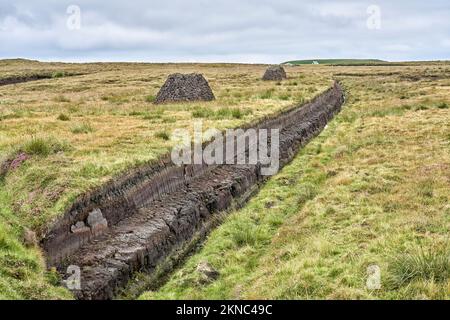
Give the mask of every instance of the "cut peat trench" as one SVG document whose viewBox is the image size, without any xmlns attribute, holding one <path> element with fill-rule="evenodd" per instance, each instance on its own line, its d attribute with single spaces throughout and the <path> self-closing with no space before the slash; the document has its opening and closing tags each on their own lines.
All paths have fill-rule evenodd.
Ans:
<svg viewBox="0 0 450 320">
<path fill-rule="evenodd" d="M 0 79 L 0 86 L 4 86 L 8 85 L 24 83 L 34 81 L 43 80 L 54 79 L 58 78 L 49 73 L 50 74 L 39 74 L 23 76 L 16 76 Z M 80 74 L 76 73 L 76 74 L 69 73 L 68 75 L 67 73 L 62 77 L 68 77 L 86 75 L 81 73 Z"/>
<path fill-rule="evenodd" d="M 52 79 L 51 75 L 32 75 L 30 76 L 23 76 L 11 77 L 0 79 L 0 86 L 23 83 L 26 82 L 35 81 L 45 79 Z"/>
<path fill-rule="evenodd" d="M 80 266 L 81 276 L 81 290 L 73 290 L 75 296 L 80 299 L 112 299 L 121 288 L 125 287 L 135 272 L 153 273 L 166 261 L 176 256 L 178 260 L 188 253 L 189 244 L 209 231 L 214 225 L 214 220 L 229 209 L 243 204 L 265 179 L 261 174 L 261 165 L 195 165 L 175 166 L 167 155 L 157 163 L 137 170 L 112 182 L 100 189 L 79 198 L 60 220 L 56 222 L 43 240 L 42 245 L 46 252 L 49 266 L 55 266 L 63 273 L 68 265 Z M 332 87 L 305 105 L 298 106 L 275 117 L 261 121 L 252 127 L 256 129 L 280 129 L 280 168 L 291 161 L 300 148 L 321 132 L 326 125 L 341 108 L 344 101 L 343 89 L 336 81 Z"/>
</svg>

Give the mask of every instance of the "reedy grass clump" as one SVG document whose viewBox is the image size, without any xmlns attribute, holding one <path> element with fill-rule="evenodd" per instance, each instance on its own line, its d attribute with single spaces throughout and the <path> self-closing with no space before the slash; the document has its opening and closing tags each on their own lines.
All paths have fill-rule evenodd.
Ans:
<svg viewBox="0 0 450 320">
<path fill-rule="evenodd" d="M 58 152 L 67 151 L 71 149 L 67 142 L 62 142 L 58 140 L 53 137 L 46 137 L 34 136 L 27 141 L 26 141 L 20 149 L 28 155 L 32 155 L 45 157 Z"/>
<path fill-rule="evenodd" d="M 178 279 L 180 284 L 171 296 L 184 296 L 187 292 L 196 297 L 293 297 L 308 294 L 313 297 L 338 298 L 361 297 L 404 298 L 421 296 L 433 297 L 444 291 L 442 282 L 425 290 L 420 287 L 415 293 L 399 290 L 370 293 L 363 288 L 366 262 L 386 263 L 386 245 L 390 254 L 419 237 L 434 238 L 449 233 L 441 214 L 447 214 L 448 192 L 443 186 L 446 170 L 448 154 L 444 154 L 449 141 L 448 116 L 448 81 L 443 76 L 432 80 L 412 82 L 386 73 L 385 67 L 346 67 L 306 66 L 289 68 L 289 77 L 299 85 L 266 83 L 259 80 L 264 66 L 182 64 L 176 65 L 142 64 L 61 64 L 1 62 L 3 76 L 16 76 L 33 72 L 86 74 L 80 77 L 65 77 L 0 88 L 0 158 L 29 142 L 30 133 L 45 140 L 65 141 L 66 148 L 55 148 L 51 141 L 29 143 L 33 154 L 20 169 L 9 173 L 0 187 L 0 224 L 43 231 L 71 205 L 75 198 L 133 167 L 146 164 L 169 150 L 171 141 L 155 138 L 155 134 L 176 128 L 191 129 L 196 108 L 203 109 L 196 115 L 204 119 L 204 129 L 236 127 L 278 112 L 294 104 L 307 101 L 330 86 L 336 73 L 362 74 L 366 77 L 340 76 L 347 90 L 347 104 L 339 116 L 339 130 L 320 146 L 313 144 L 287 175 L 297 175 L 298 181 L 286 179 L 270 185 L 262 198 L 248 209 L 242 229 L 217 238 L 217 242 L 208 249 L 208 258 L 224 276 L 207 288 Z M 175 72 L 191 73 L 195 71 L 205 74 L 218 98 L 212 103 L 168 104 L 159 110 L 149 103 L 169 74 Z M 0 292 L 6 297 L 53 297 L 46 274 L 36 270 L 46 270 L 38 252 L 30 256 L 39 268 L 25 262 L 29 277 L 16 279 L 10 271 L 0 272 Z M 88 135 L 70 131 L 77 123 L 63 123 L 57 118 L 60 113 L 96 126 Z M 407 72 L 420 78 L 426 68 L 441 75 L 449 72 L 448 64 L 411 65 Z M 436 176 L 430 192 L 418 193 L 417 176 Z M 21 232 L 6 228 L 2 232 L 20 243 Z M 405 73 L 405 67 L 389 67 L 392 73 Z M 20 257 L 8 255 L 9 261 L 21 263 Z M 377 111 L 387 116 L 379 117 L 370 114 Z M 285 93 L 290 93 L 286 101 L 279 98 Z M 321 176 L 312 182 L 305 177 Z M 219 111 L 223 108 L 241 111 Z M 413 106 L 410 111 L 401 105 Z M 427 107 L 415 112 L 417 106 Z M 396 106 L 403 111 L 391 111 Z M 371 225 L 371 233 L 364 228 Z M 314 186 L 306 191 L 305 185 Z M 279 269 L 280 274 L 270 272 Z"/>
<path fill-rule="evenodd" d="M 400 253 L 398 255 L 391 257 L 389 262 L 387 282 L 391 289 L 397 289 L 401 287 L 406 286 L 412 282 L 416 281 L 444 283 L 450 279 L 450 250 L 448 245 L 444 247 L 431 248 L 417 247 L 410 251 L 412 252 Z"/>
<path fill-rule="evenodd" d="M 70 117 L 67 115 L 63 113 L 62 113 L 58 115 L 57 119 L 61 121 L 70 121 Z"/>
<path fill-rule="evenodd" d="M 166 131 L 160 131 L 155 134 L 155 138 L 156 137 L 163 140 L 170 140 L 170 134 Z"/>
</svg>

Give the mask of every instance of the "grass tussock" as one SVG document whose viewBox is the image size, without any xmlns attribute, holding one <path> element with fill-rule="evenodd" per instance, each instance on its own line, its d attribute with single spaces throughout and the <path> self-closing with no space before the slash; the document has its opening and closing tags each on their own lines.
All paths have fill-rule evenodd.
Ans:
<svg viewBox="0 0 450 320">
<path fill-rule="evenodd" d="M 170 140 L 170 134 L 166 131 L 160 131 L 155 134 L 155 137 L 163 140 Z"/>
<path fill-rule="evenodd" d="M 21 148 L 22 151 L 29 155 L 32 155 L 45 157 L 59 152 L 68 151 L 70 148 L 66 142 L 62 142 L 51 137 L 40 137 L 34 136 L 23 144 Z"/>
<path fill-rule="evenodd" d="M 436 80 L 445 88 L 436 90 L 421 83 L 422 68 L 413 68 L 418 80 L 412 84 L 409 80 L 399 81 L 396 73 L 355 67 L 342 81 L 347 92 L 346 103 L 343 109 L 321 134 L 301 151 L 291 164 L 270 180 L 245 208 L 231 214 L 220 227 L 214 230 L 200 250 L 187 261 L 159 290 L 144 293 L 140 299 L 448 299 L 450 284 L 449 274 L 448 223 L 450 195 L 448 187 L 450 176 L 450 149 L 448 145 L 450 114 L 445 106 L 448 99 L 448 81 Z M 220 273 L 220 277 L 211 283 L 199 283 L 196 267 L 201 261 L 207 261 Z M 379 267 L 381 277 L 379 290 L 367 287 L 369 266 Z M 268 89 L 260 94 L 260 98 L 281 97 Z M 360 82 L 360 74 L 367 79 Z"/>
<path fill-rule="evenodd" d="M 432 250 L 429 248 L 425 249 L 422 247 L 414 249 L 412 253 L 402 253 L 390 259 L 388 270 L 388 284 L 391 288 L 396 289 L 406 286 L 413 282 L 429 282 L 444 283 L 450 280 L 450 250 L 447 248 L 437 248 Z"/>
<path fill-rule="evenodd" d="M 3 221 L 0 221 L 0 299 L 71 299 L 71 294 L 59 286 L 59 279 L 53 274 L 45 270 L 43 259 L 39 251 L 35 248 L 27 248 L 20 240 L 20 231 L 11 226 L 6 226 Z M 9 215 L 5 208 L 0 209 L 3 219 Z"/>
<path fill-rule="evenodd" d="M 62 113 L 58 115 L 57 119 L 61 121 L 70 121 L 70 117 L 67 115 L 63 113 Z"/>
</svg>

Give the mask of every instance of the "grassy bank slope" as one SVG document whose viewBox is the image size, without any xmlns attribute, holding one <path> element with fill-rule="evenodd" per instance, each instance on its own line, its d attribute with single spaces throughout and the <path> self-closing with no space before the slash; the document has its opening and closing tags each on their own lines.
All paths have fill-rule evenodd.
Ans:
<svg viewBox="0 0 450 320">
<path fill-rule="evenodd" d="M 187 261 L 160 290 L 143 294 L 141 299 L 233 299 L 252 298 L 298 299 L 323 298 L 404 299 L 449 298 L 450 284 L 450 91 L 449 64 L 398 68 L 352 68 L 351 73 L 338 71 L 348 93 L 347 101 L 343 110 L 320 136 L 306 147 L 289 166 L 267 183 L 256 197 L 243 209 L 231 214 L 224 224 L 212 233 L 201 250 Z M 375 264 L 381 269 L 381 290 L 369 290 L 366 286 L 368 267 Z M 206 281 L 196 267 L 206 261 L 221 274 L 218 279 Z"/>
</svg>

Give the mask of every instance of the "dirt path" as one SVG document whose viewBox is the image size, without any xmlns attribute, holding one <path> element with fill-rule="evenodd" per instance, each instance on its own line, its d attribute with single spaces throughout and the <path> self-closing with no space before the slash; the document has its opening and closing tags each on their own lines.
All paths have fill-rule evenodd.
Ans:
<svg viewBox="0 0 450 320">
<path fill-rule="evenodd" d="M 245 202 L 253 191 L 265 180 L 259 165 L 208 165 L 176 167 L 168 158 L 164 158 L 158 163 L 136 171 L 117 180 L 98 190 L 79 199 L 53 227 L 42 243 L 47 253 L 49 265 L 55 265 L 63 272 L 68 265 L 78 265 L 81 271 L 81 290 L 74 290 L 74 294 L 81 299 L 112 299 L 119 289 L 124 287 L 135 272 L 142 271 L 151 273 L 167 259 L 175 255 L 179 257 L 187 253 L 186 244 L 199 235 L 206 234 L 212 226 L 214 218 L 228 209 Z M 299 149 L 319 133 L 340 109 L 344 101 L 343 90 L 336 82 L 333 87 L 317 97 L 312 102 L 295 108 L 277 117 L 260 122 L 254 128 L 280 129 L 280 166 L 283 166 L 293 158 Z"/>
</svg>

